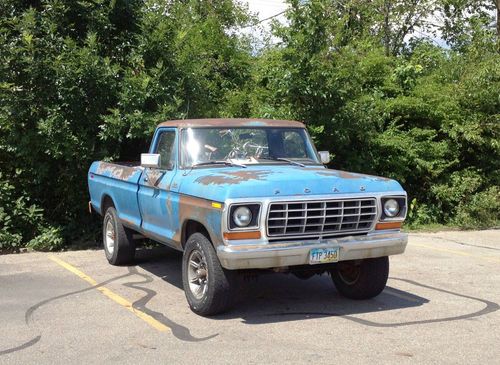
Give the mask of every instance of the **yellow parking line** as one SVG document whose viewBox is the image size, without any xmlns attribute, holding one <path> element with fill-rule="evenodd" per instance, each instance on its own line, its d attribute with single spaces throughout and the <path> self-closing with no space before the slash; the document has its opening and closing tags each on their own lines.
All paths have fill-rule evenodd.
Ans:
<svg viewBox="0 0 500 365">
<path fill-rule="evenodd" d="M 423 244 L 419 244 L 411 243 L 410 246 L 414 246 L 424 248 L 430 249 L 438 251 L 451 253 L 459 255 L 464 256 L 472 257 L 485 260 L 487 261 L 496 262 L 500 262 L 500 258 L 484 256 L 477 255 L 471 254 L 465 252 L 449 249 L 431 246 Z"/>
<path fill-rule="evenodd" d="M 159 331 L 164 332 L 170 330 L 170 328 L 162 323 L 158 321 L 151 316 L 145 313 L 140 310 L 133 307 L 131 302 L 103 286 L 99 286 L 95 288 L 107 297 L 124 307 L 133 313 L 138 317 L 147 323 L 151 326 Z M 70 264 L 55 256 L 48 257 L 53 261 L 69 271 L 73 273 L 93 286 L 99 285 L 93 278 L 92 278 L 76 268 Z"/>
</svg>

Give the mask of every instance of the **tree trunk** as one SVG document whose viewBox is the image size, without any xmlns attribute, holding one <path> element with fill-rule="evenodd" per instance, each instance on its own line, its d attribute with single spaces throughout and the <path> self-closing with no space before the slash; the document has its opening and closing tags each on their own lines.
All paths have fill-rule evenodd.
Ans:
<svg viewBox="0 0 500 365">
<path fill-rule="evenodd" d="M 390 0 L 385 0 L 384 3 L 384 10 L 383 8 L 384 14 L 384 45 L 386 57 L 390 55 L 390 42 L 391 38 L 390 31 L 390 25 L 389 21 L 390 11 Z M 500 0 L 496 0 L 496 1 L 500 1 Z"/>
<path fill-rule="evenodd" d="M 497 36 L 500 40 L 500 0 L 496 0 L 496 11 L 497 15 L 496 24 Z"/>
</svg>

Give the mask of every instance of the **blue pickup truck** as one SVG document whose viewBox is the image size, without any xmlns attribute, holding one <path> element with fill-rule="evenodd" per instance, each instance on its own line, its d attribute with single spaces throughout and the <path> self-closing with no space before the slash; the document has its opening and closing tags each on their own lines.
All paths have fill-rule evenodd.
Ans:
<svg viewBox="0 0 500 365">
<path fill-rule="evenodd" d="M 317 152 L 303 123 L 291 121 L 254 119 L 202 119 L 163 122 L 157 127 L 148 153 L 141 154 L 140 164 L 126 163 L 93 162 L 88 173 L 90 209 L 103 216 L 103 241 L 106 258 L 113 265 L 132 264 L 135 251 L 135 237 L 146 237 L 183 252 L 182 279 L 187 300 L 192 310 L 201 315 L 213 315 L 227 310 L 232 302 L 235 277 L 239 270 L 259 269 L 290 272 L 305 279 L 317 274 L 329 273 L 338 292 L 351 299 L 364 299 L 376 296 L 385 288 L 389 270 L 388 256 L 403 253 L 407 244 L 407 234 L 400 232 L 407 209 L 407 195 L 398 182 L 385 178 L 324 168 L 329 161 L 328 151 Z"/>
</svg>

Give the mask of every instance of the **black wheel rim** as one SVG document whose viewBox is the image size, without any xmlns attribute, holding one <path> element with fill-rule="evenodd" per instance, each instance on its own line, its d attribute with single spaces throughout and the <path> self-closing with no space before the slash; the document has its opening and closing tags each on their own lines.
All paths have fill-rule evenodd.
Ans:
<svg viewBox="0 0 500 365">
<path fill-rule="evenodd" d="M 355 284 L 358 280 L 361 272 L 360 265 L 350 264 L 342 264 L 344 265 L 339 265 L 338 270 L 338 275 L 341 280 L 347 285 L 351 285 Z"/>
</svg>

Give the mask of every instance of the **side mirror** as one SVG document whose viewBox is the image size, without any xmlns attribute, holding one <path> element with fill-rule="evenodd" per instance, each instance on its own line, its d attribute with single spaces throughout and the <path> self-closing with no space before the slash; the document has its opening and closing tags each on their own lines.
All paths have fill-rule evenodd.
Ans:
<svg viewBox="0 0 500 365">
<path fill-rule="evenodd" d="M 329 151 L 318 151 L 320 158 L 322 164 L 328 164 L 330 161 L 330 155 Z"/>
<path fill-rule="evenodd" d="M 160 167 L 161 159 L 161 155 L 159 154 L 154 154 L 145 153 L 141 154 L 141 166 L 147 168 L 158 168 Z"/>
</svg>

